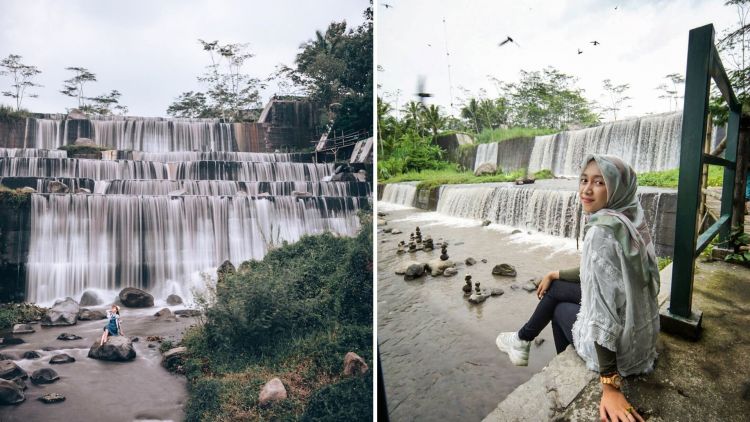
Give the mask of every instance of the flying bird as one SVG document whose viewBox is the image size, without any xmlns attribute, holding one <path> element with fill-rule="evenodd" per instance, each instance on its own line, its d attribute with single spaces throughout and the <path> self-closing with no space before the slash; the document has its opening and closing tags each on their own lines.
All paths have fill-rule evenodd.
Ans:
<svg viewBox="0 0 750 422">
<path fill-rule="evenodd" d="M 589 42 L 595 46 L 601 44 L 597 41 L 596 40 Z"/>
<path fill-rule="evenodd" d="M 516 42 L 509 36 L 507 36 L 506 40 L 503 41 L 498 44 L 499 47 L 501 47 L 510 42 L 515 44 L 519 47 L 521 46 Z"/>
<path fill-rule="evenodd" d="M 388 8 L 392 8 L 395 7 L 391 5 L 386 3 L 382 3 L 383 6 L 388 9 Z"/>
<path fill-rule="evenodd" d="M 614 9 L 617 10 L 618 9 L 618 5 L 617 7 L 616 5 Z"/>
<path fill-rule="evenodd" d="M 420 103 L 424 104 L 425 99 L 433 96 L 433 94 L 429 93 L 426 92 L 425 87 L 425 78 L 424 76 L 420 76 L 418 77 L 417 86 L 417 90 L 416 97 L 417 95 L 420 99 Z"/>
<path fill-rule="evenodd" d="M 579 49 L 577 51 L 579 55 L 583 53 L 583 51 Z"/>
<path fill-rule="evenodd" d="M 432 46 L 430 43 L 427 43 L 428 48 L 429 47 L 433 47 Z"/>
</svg>

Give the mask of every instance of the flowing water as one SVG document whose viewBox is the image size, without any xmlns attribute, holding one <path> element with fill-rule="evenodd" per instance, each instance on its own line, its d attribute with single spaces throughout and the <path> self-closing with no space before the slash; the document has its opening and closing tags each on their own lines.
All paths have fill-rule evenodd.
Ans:
<svg viewBox="0 0 750 422">
<path fill-rule="evenodd" d="M 489 163 L 497 166 L 498 160 L 498 143 L 485 143 L 483 144 L 479 144 L 477 148 L 474 169 L 475 170 L 481 165 L 485 163 Z"/>
<path fill-rule="evenodd" d="M 415 206 L 415 199 L 417 191 L 417 183 L 393 183 L 385 185 L 381 200 L 380 201 L 386 203 L 408 207 L 412 207 Z"/>
</svg>

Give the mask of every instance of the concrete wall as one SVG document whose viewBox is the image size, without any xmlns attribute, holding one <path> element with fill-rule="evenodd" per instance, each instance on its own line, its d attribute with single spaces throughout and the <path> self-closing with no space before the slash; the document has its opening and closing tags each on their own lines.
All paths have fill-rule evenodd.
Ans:
<svg viewBox="0 0 750 422">
<path fill-rule="evenodd" d="M 498 167 L 504 172 L 510 172 L 522 169 L 527 169 L 529 164 L 531 154 L 533 147 L 534 137 L 526 137 L 524 138 L 517 138 L 504 141 L 498 143 Z"/>
</svg>

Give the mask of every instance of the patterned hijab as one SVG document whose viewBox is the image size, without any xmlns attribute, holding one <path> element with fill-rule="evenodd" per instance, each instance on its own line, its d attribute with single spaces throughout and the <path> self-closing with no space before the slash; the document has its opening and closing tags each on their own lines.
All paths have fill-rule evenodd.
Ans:
<svg viewBox="0 0 750 422">
<path fill-rule="evenodd" d="M 606 226 L 611 230 L 621 247 L 625 256 L 626 264 L 633 269 L 641 269 L 634 273 L 641 275 L 639 282 L 650 286 L 654 295 L 658 294 L 660 284 L 656 257 L 644 213 L 636 194 L 638 185 L 636 174 L 632 168 L 618 157 L 607 155 L 590 154 L 583 161 L 583 170 L 593 160 L 598 166 L 604 179 L 607 190 L 607 204 L 604 208 L 589 216 L 588 220 L 584 228 L 584 237 L 589 228 L 595 225 Z"/>
</svg>

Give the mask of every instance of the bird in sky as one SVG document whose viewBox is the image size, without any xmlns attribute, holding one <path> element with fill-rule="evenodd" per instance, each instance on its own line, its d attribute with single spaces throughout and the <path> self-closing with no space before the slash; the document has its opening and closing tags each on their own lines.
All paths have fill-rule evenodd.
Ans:
<svg viewBox="0 0 750 422">
<path fill-rule="evenodd" d="M 420 76 L 418 77 L 417 86 L 417 92 L 415 95 L 420 98 L 420 102 L 424 105 L 425 99 L 434 96 L 430 93 L 426 92 L 425 85 L 425 78 L 424 76 Z"/>
<path fill-rule="evenodd" d="M 433 47 L 432 46 L 430 43 L 427 43 L 428 48 L 429 47 Z"/>
<path fill-rule="evenodd" d="M 579 55 L 583 53 L 583 51 L 579 49 L 577 51 Z"/>
<path fill-rule="evenodd" d="M 521 46 L 516 42 L 509 36 L 507 36 L 506 40 L 503 41 L 498 44 L 499 47 L 501 47 L 510 42 L 515 44 L 519 47 Z"/>
<path fill-rule="evenodd" d="M 382 4 L 386 9 L 391 8 L 395 7 L 394 6 L 386 3 L 382 3 Z"/>
<path fill-rule="evenodd" d="M 595 46 L 601 44 L 597 41 L 596 40 L 589 42 Z"/>
<path fill-rule="evenodd" d="M 614 9 L 617 10 L 618 9 L 618 5 L 617 7 L 616 5 Z"/>
</svg>

